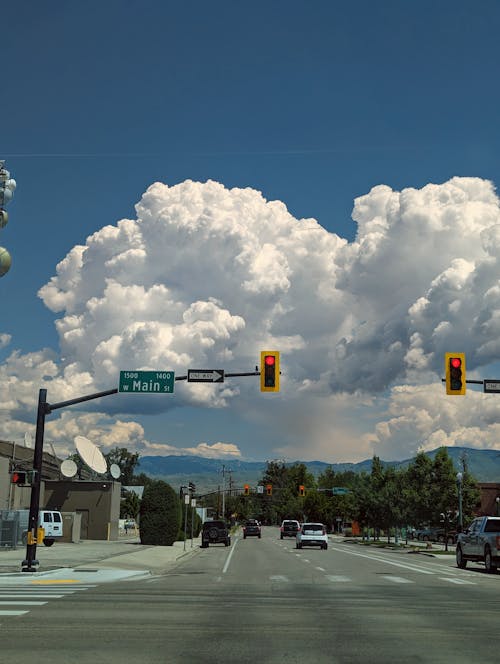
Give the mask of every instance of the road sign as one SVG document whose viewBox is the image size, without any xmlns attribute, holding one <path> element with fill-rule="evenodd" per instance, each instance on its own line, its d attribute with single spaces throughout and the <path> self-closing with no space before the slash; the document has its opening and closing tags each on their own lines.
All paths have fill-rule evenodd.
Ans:
<svg viewBox="0 0 500 664">
<path fill-rule="evenodd" d="M 349 493 L 349 489 L 348 488 L 340 487 L 333 487 L 332 490 L 332 494 L 335 495 L 345 495 Z"/>
<path fill-rule="evenodd" d="M 118 392 L 139 393 L 148 393 L 165 394 L 174 392 L 174 387 L 175 373 L 172 371 L 120 371 L 119 388 Z"/>
<path fill-rule="evenodd" d="M 224 382 L 224 370 L 188 370 L 188 374 L 187 381 L 190 382 L 219 383 Z"/>
<path fill-rule="evenodd" d="M 483 389 L 485 393 L 500 393 L 500 380 L 498 380 L 484 379 L 483 384 Z"/>
</svg>

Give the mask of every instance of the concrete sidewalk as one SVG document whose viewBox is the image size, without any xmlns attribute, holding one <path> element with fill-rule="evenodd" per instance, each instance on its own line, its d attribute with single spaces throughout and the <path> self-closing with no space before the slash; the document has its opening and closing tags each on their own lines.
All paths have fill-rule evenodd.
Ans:
<svg viewBox="0 0 500 664">
<path fill-rule="evenodd" d="M 133 537 L 128 539 L 120 538 L 120 541 L 106 541 L 84 540 L 79 543 L 67 543 L 57 542 L 51 547 L 37 546 L 36 557 L 39 562 L 37 574 L 59 569 L 69 568 L 77 570 L 91 566 L 95 569 L 111 569 L 147 571 L 153 574 L 160 574 L 169 570 L 181 559 L 187 556 L 193 555 L 200 550 L 201 538 L 196 538 L 182 542 L 176 542 L 171 546 L 160 546 L 142 545 L 138 537 Z M 21 573 L 21 564 L 26 556 L 26 547 L 20 547 L 16 549 L 0 549 L 0 577 Z"/>
</svg>

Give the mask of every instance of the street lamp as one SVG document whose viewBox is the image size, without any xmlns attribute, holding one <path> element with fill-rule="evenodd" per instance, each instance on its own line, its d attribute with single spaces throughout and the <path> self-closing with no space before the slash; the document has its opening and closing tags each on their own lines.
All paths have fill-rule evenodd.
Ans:
<svg viewBox="0 0 500 664">
<path fill-rule="evenodd" d="M 462 488 L 463 474 L 459 471 L 456 476 L 457 486 L 458 490 L 459 506 L 459 532 L 463 532 L 463 524 L 462 501 Z"/>
</svg>

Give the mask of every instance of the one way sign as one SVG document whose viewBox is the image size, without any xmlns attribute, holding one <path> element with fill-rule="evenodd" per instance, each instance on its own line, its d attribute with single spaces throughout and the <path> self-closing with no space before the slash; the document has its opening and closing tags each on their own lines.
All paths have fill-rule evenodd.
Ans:
<svg viewBox="0 0 500 664">
<path fill-rule="evenodd" d="M 187 382 L 219 383 L 224 382 L 224 370 L 188 370 Z"/>
</svg>

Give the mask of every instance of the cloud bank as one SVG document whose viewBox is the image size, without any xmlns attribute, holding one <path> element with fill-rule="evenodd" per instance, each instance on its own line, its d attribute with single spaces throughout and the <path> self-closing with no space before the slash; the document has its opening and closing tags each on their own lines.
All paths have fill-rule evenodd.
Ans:
<svg viewBox="0 0 500 664">
<path fill-rule="evenodd" d="M 94 406 L 78 424 L 108 447 L 122 439 L 136 449 L 155 444 L 170 445 L 173 441 L 146 441 L 141 424 L 127 420 L 184 406 L 235 409 L 244 418 L 274 428 L 273 450 L 296 457 L 355 460 L 375 452 L 386 458 L 404 458 L 420 447 L 448 444 L 496 446 L 495 395 L 469 394 L 463 399 L 446 398 L 440 382 L 445 351 L 466 351 L 469 371 L 496 363 L 500 349 L 500 204 L 491 181 L 456 177 L 442 184 L 397 192 L 382 184 L 355 200 L 352 216 L 359 230 L 353 243 L 325 230 L 313 219 L 295 219 L 280 201 L 268 201 L 253 189 L 228 189 L 216 182 L 184 182 L 178 185 L 152 184 L 136 206 L 136 217 L 103 227 L 70 251 L 38 295 L 55 315 L 61 356 L 45 351 L 23 355 L 14 350 L 0 369 L 3 437 L 25 430 L 28 411 L 34 407 L 33 387 L 46 381 L 52 402 L 117 386 L 120 369 L 160 369 L 185 374 L 188 368 L 223 368 L 227 371 L 253 371 L 263 347 L 282 350 L 282 393 L 266 403 L 255 384 L 227 380 L 222 386 L 177 383 L 173 398 L 120 395 Z M 77 416 L 66 412 L 50 425 L 57 441 L 67 437 Z M 13 342 L 0 333 L 0 345 Z M 267 441 L 251 455 L 270 448 Z M 228 452 L 211 445 L 209 453 Z"/>
</svg>

